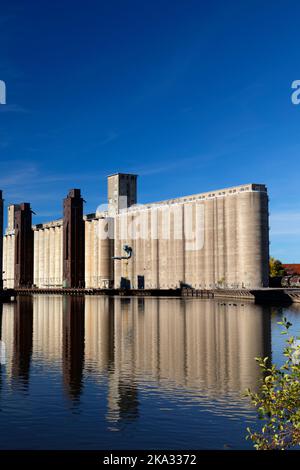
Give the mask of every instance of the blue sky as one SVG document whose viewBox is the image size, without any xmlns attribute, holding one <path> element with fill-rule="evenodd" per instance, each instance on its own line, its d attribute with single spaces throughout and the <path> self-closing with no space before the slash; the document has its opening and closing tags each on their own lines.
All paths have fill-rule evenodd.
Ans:
<svg viewBox="0 0 300 470">
<path fill-rule="evenodd" d="M 98 204 L 106 201 L 106 175 L 117 171 L 139 173 L 139 202 L 146 202 L 250 182 L 267 183 L 270 197 L 271 229 L 271 253 L 286 262 L 300 262 L 300 212 L 299 191 L 300 107 L 291 103 L 291 83 L 300 78 L 300 30 L 299 25 L 300 3 L 295 1 L 218 1 L 206 2 L 198 0 L 121 0 L 76 2 L 67 0 L 60 2 L 2 0 L 0 14 L 0 79 L 7 83 L 7 106 L 0 105 L 0 188 L 4 190 L 7 203 L 29 201 L 37 214 L 35 222 L 61 217 L 62 200 L 69 188 L 80 187 L 87 202 L 85 212 L 93 212 Z"/>
</svg>

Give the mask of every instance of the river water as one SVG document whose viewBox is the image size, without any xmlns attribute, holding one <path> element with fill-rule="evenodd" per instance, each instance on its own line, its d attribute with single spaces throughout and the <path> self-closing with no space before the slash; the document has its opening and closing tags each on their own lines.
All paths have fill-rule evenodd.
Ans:
<svg viewBox="0 0 300 470">
<path fill-rule="evenodd" d="M 267 356 L 278 362 L 282 362 L 282 350 L 285 340 L 277 323 L 285 314 L 292 323 L 294 331 L 300 330 L 300 306 L 282 307 L 263 307 L 245 301 L 168 298 L 145 298 L 71 297 L 39 295 L 19 298 L 15 304 L 0 305 L 1 368 L 0 373 L 0 449 L 7 449 L 230 449 L 250 449 L 252 444 L 245 440 L 246 427 L 258 428 L 256 415 L 243 393 L 247 387 L 255 389 L 260 378 L 260 371 L 254 360 L 255 356 Z"/>
</svg>

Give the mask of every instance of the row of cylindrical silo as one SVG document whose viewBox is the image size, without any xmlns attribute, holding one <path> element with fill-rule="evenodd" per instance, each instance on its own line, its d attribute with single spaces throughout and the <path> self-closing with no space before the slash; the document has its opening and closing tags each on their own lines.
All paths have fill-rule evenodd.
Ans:
<svg viewBox="0 0 300 470">
<path fill-rule="evenodd" d="M 185 285 L 200 289 L 221 288 L 260 288 L 268 285 L 269 236 L 268 217 L 268 196 L 264 186 L 251 186 L 224 191 L 213 195 L 175 200 L 159 204 L 125 210 L 115 217 L 115 256 L 123 255 L 122 248 L 125 243 L 132 247 L 133 254 L 130 260 L 115 260 L 115 285 L 120 288 L 121 278 L 127 278 L 134 289 L 138 287 L 142 280 L 144 288 L 170 289 Z"/>
<path fill-rule="evenodd" d="M 113 218 L 101 218 L 97 219 L 87 219 L 85 222 L 85 286 L 88 288 L 107 288 L 112 286 L 113 282 L 113 259 L 114 251 L 113 238 L 111 235 L 113 222 Z"/>
<path fill-rule="evenodd" d="M 14 288 L 15 270 L 15 237 L 14 233 L 7 233 L 3 238 L 3 288 Z"/>
<path fill-rule="evenodd" d="M 63 233 L 61 224 L 53 225 L 44 225 L 40 227 L 38 225 L 34 232 L 34 286 L 46 288 L 60 287 L 63 285 L 62 272 L 62 237 Z"/>
<path fill-rule="evenodd" d="M 250 185 L 238 187 L 141 206 L 134 206 L 121 210 L 112 217 L 85 216 L 85 286 L 89 288 L 128 287 L 142 289 L 174 289 L 184 285 L 198 289 L 227 288 L 256 288 L 268 286 L 269 231 L 268 222 L 268 197 L 265 185 Z M 63 221 L 54 221 L 48 223 L 34 226 L 34 284 L 38 287 L 50 288 L 63 286 Z M 7 230 L 3 243 L 4 287 L 14 287 L 14 276 L 15 236 L 13 230 Z M 129 245 L 132 250 L 132 257 L 125 259 L 124 245 Z"/>
</svg>

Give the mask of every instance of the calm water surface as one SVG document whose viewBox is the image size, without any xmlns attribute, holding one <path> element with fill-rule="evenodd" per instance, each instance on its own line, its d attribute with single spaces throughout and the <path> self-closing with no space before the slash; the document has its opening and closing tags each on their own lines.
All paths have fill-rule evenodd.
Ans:
<svg viewBox="0 0 300 470">
<path fill-rule="evenodd" d="M 247 387 L 255 389 L 261 374 L 254 360 L 255 356 L 268 356 L 278 362 L 282 361 L 281 353 L 284 341 L 277 323 L 284 313 L 293 324 L 294 331 L 300 330 L 300 307 L 264 307 L 245 302 L 165 298 L 129 298 L 36 296 L 19 299 L 17 303 L 0 305 L 0 334 L 2 349 L 0 379 L 0 449 L 41 449 L 154 449 L 158 448 L 233 449 L 252 448 L 245 438 L 245 427 L 257 427 L 256 415 L 242 394 Z"/>
</svg>

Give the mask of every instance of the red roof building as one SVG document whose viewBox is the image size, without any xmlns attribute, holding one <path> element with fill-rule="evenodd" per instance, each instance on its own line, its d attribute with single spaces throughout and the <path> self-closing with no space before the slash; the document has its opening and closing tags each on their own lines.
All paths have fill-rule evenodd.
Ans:
<svg viewBox="0 0 300 470">
<path fill-rule="evenodd" d="M 300 264 L 283 264 L 283 266 L 287 273 L 287 275 L 300 275 Z"/>
</svg>

